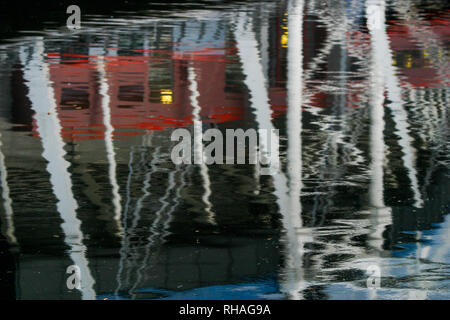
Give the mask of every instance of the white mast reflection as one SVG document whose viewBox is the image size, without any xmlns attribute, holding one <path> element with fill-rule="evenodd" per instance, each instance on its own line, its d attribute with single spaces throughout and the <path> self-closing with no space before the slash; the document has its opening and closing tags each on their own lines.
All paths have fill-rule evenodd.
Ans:
<svg viewBox="0 0 450 320">
<path fill-rule="evenodd" d="M 423 203 L 418 184 L 417 173 L 414 162 L 416 151 L 412 144 L 414 143 L 409 131 L 407 113 L 404 108 L 404 104 L 400 84 L 396 74 L 396 70 L 393 65 L 392 54 L 389 44 L 385 21 L 385 0 L 371 0 L 367 3 L 378 8 L 378 15 L 379 21 L 373 22 L 380 25 L 376 26 L 377 32 L 373 33 L 372 41 L 378 55 L 376 55 L 381 63 L 382 69 L 384 73 L 386 83 L 387 95 L 391 103 L 386 104 L 391 110 L 399 138 L 399 144 L 402 149 L 403 155 L 402 160 L 407 171 L 414 197 L 414 206 L 421 207 Z"/>
<path fill-rule="evenodd" d="M 304 279 L 303 266 L 303 258 L 305 251 L 304 245 L 308 241 L 312 241 L 311 231 L 304 228 L 301 216 L 302 211 L 300 199 L 302 186 L 302 141 L 301 137 L 302 127 L 303 83 L 303 0 L 290 0 L 288 6 L 288 32 L 289 32 L 287 56 L 288 69 L 287 80 L 287 101 L 288 105 L 287 116 L 288 148 L 287 152 L 289 183 L 289 220 L 285 223 L 289 223 L 288 236 L 291 240 L 289 244 L 293 253 L 291 264 L 296 273 L 291 274 L 292 279 L 285 286 L 294 298 L 297 299 L 303 298 L 301 293 L 307 286 Z"/>
<path fill-rule="evenodd" d="M 64 142 L 61 136 L 61 125 L 58 117 L 56 104 L 50 78 L 49 67 L 44 58 L 44 43 L 41 37 L 34 42 L 34 51 L 31 60 L 27 63 L 25 47 L 22 47 L 20 55 L 21 62 L 24 67 L 24 78 L 29 91 L 28 96 L 31 102 L 31 106 L 35 113 L 34 117 L 37 124 L 37 130 L 41 138 L 43 149 L 43 156 L 48 162 L 47 167 L 54 194 L 58 200 L 57 209 L 63 221 L 61 227 L 65 236 L 65 242 L 70 248 L 69 256 L 80 269 L 81 275 L 81 289 L 82 299 L 95 299 L 94 282 L 86 255 L 86 247 L 83 243 L 83 234 L 81 230 L 81 222 L 76 215 L 77 203 L 73 195 L 71 177 L 68 171 L 70 164 L 65 158 Z"/>
<path fill-rule="evenodd" d="M 379 253 L 383 251 L 383 246 L 384 240 L 382 235 L 388 225 L 392 224 L 391 209 L 386 207 L 384 201 L 384 195 L 383 166 L 385 159 L 385 154 L 384 131 L 385 126 L 384 117 L 384 101 L 385 83 L 383 75 L 383 56 L 377 43 L 380 38 L 380 31 L 385 28 L 384 14 L 384 7 L 379 7 L 380 13 L 380 25 L 376 25 L 369 23 L 370 19 L 369 15 L 374 14 L 371 10 L 370 1 L 366 7 L 366 12 L 368 23 L 368 27 L 371 37 L 371 68 L 370 73 L 371 77 L 370 108 L 370 131 L 371 179 L 369 187 L 369 201 L 371 209 L 371 219 L 373 231 L 371 232 L 369 242 L 370 246 L 378 251 L 378 257 L 376 260 L 379 266 L 380 262 Z M 376 299 L 376 289 L 370 289 L 369 294 L 371 299 Z"/>
<path fill-rule="evenodd" d="M 377 72 L 377 76 L 381 78 L 381 72 L 384 73 L 385 86 L 388 93 L 388 98 L 392 102 L 386 105 L 391 109 L 399 138 L 399 145 L 401 146 L 403 154 L 403 162 L 408 171 L 408 175 L 415 200 L 414 206 L 419 207 L 423 207 L 423 201 L 420 194 L 417 176 L 417 172 L 414 166 L 414 159 L 416 151 L 412 145 L 413 141 L 408 128 L 407 117 L 407 113 L 404 107 L 404 102 L 401 94 L 401 88 L 393 66 L 392 53 L 390 49 L 386 28 L 385 7 L 385 0 L 369 0 L 367 4 L 373 8 L 377 8 L 370 14 L 377 14 L 376 18 L 369 27 L 371 34 L 371 39 Z M 377 214 L 376 233 L 371 237 L 380 239 L 381 243 L 378 246 L 382 245 L 382 234 L 386 225 L 391 224 L 389 211 L 384 208 L 382 212 Z M 380 195 L 382 191 L 382 181 L 372 181 L 371 186 L 371 200 L 374 201 L 375 207 L 384 206 L 384 202 L 381 202 Z M 417 290 L 413 289 L 408 291 L 409 299 L 422 299 L 426 298 L 427 292 L 424 290 Z M 380 140 L 379 138 L 371 137 L 371 145 L 375 149 Z M 381 151 L 374 150 L 373 165 L 375 166 Z M 379 117 L 378 121 L 382 119 L 382 115 L 378 114 L 375 110 L 372 110 L 372 116 Z M 382 176 L 382 172 L 377 174 L 376 170 L 381 170 L 373 167 L 377 176 Z M 419 233 L 417 241 L 421 237 Z"/>
<path fill-rule="evenodd" d="M 205 191 L 202 197 L 202 200 L 205 206 L 205 210 L 207 214 L 207 221 L 211 224 L 216 224 L 215 218 L 215 214 L 212 210 L 212 205 L 209 199 L 211 192 L 211 185 L 209 175 L 208 168 L 203 158 L 202 126 L 202 122 L 200 116 L 200 112 L 201 108 L 198 101 L 198 98 L 200 95 L 196 78 L 194 66 L 188 66 L 188 72 L 189 88 L 191 92 L 190 99 L 191 104 L 193 108 L 194 138 L 194 159 L 202 159 L 201 163 L 199 164 L 200 168 L 200 172 L 202 179 L 204 191 Z"/>
<path fill-rule="evenodd" d="M 110 102 L 109 89 L 106 70 L 105 69 L 105 56 L 98 56 L 97 69 L 99 76 L 100 84 L 101 104 L 103 116 L 103 123 L 106 129 L 105 132 L 105 142 L 107 155 L 107 159 L 109 164 L 109 177 L 112 188 L 113 199 L 112 200 L 114 208 L 114 219 L 120 232 L 122 230 L 121 221 L 122 208 L 121 205 L 121 197 L 119 193 L 119 186 L 117 182 L 116 170 L 117 164 L 116 165 L 113 137 L 114 128 L 112 124 L 111 117 Z"/>
<path fill-rule="evenodd" d="M 2 136 L 0 133 L 0 180 L 2 191 L 2 196 L 4 203 L 3 203 L 5 211 L 5 218 L 2 222 L 2 230 L 4 234 L 7 238 L 8 242 L 13 245 L 17 245 L 17 240 L 15 236 L 15 230 L 13 216 L 12 201 L 10 197 L 10 191 L 7 179 L 7 168 L 5 162 L 5 158 L 1 148 L 3 145 L 1 140 Z"/>
<path fill-rule="evenodd" d="M 302 184 L 301 179 L 302 166 L 301 153 L 301 115 L 303 82 L 302 49 L 303 45 L 302 41 L 303 5 L 303 0 L 289 1 L 288 22 L 289 37 L 288 54 L 288 123 L 288 163 L 289 185 L 286 175 L 282 172 L 273 174 L 273 179 L 278 206 L 283 217 L 282 221 L 285 229 L 288 242 L 286 255 L 289 266 L 292 271 L 287 271 L 285 283 L 282 284 L 282 289 L 291 299 L 303 299 L 302 292 L 307 286 L 304 280 L 303 269 L 304 244 L 312 239 L 309 231 L 303 228 L 301 213 L 300 193 Z M 255 35 L 252 29 L 253 25 L 252 20 L 244 13 L 240 13 L 235 22 L 235 35 L 239 56 L 242 63 L 245 76 L 245 83 L 251 95 L 250 102 L 255 114 L 255 118 L 259 129 L 274 130 L 271 120 L 271 112 L 265 78 Z M 262 153 L 268 153 L 268 147 L 264 140 L 259 142 Z"/>
</svg>

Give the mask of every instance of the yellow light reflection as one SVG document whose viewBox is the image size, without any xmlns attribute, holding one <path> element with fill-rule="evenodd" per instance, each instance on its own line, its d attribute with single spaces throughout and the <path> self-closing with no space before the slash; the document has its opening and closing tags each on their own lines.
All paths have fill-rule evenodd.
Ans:
<svg viewBox="0 0 450 320">
<path fill-rule="evenodd" d="M 410 56 L 408 56 L 406 63 L 406 68 L 411 68 L 412 66 L 412 57 Z"/>
<path fill-rule="evenodd" d="M 168 89 L 164 89 L 162 90 L 161 91 L 161 102 L 164 104 L 170 104 L 174 101 L 173 100 L 172 94 L 173 94 L 172 90 Z"/>
<path fill-rule="evenodd" d="M 282 47 L 287 47 L 288 39 L 288 34 L 286 33 L 282 35 L 281 38 L 281 43 Z"/>
</svg>

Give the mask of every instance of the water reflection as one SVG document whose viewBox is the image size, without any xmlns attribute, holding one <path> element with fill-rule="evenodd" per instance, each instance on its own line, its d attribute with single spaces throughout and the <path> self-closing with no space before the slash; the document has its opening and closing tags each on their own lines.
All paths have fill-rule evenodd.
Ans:
<svg viewBox="0 0 450 320">
<path fill-rule="evenodd" d="M 64 143 L 60 135 L 61 127 L 57 113 L 57 108 L 54 98 L 54 94 L 49 75 L 49 67 L 43 58 L 44 45 L 42 40 L 38 39 L 34 44 L 33 52 L 31 54 L 21 47 L 20 60 L 24 67 L 24 78 L 28 87 L 28 96 L 31 103 L 31 107 L 35 112 L 34 117 L 37 129 L 42 142 L 43 150 L 42 156 L 48 161 L 47 169 L 49 173 L 54 195 L 57 199 L 57 210 L 61 216 L 62 222 L 61 227 L 63 231 L 65 242 L 70 248 L 69 256 L 84 276 L 80 284 L 80 289 L 83 299 L 95 299 L 94 283 L 86 256 L 86 247 L 83 243 L 83 234 L 80 227 L 81 223 L 76 214 L 78 204 L 72 193 L 72 187 L 71 176 L 68 170 L 70 163 L 64 159 Z"/>
<path fill-rule="evenodd" d="M 211 4 L 200 10 L 173 7 L 164 13 L 144 9 L 131 16 L 86 16 L 81 30 L 70 34 L 60 29 L 42 31 L 40 36 L 14 39 L 0 48 L 1 88 L 0 173 L 3 205 L 1 215 L 2 296 L 18 298 L 111 299 L 387 299 L 433 299 L 449 297 L 449 182 L 448 73 L 449 15 L 440 1 L 419 5 L 409 1 L 390 3 L 383 0 L 321 1 L 290 0 L 246 5 L 235 3 Z M 174 165 L 170 160 L 172 130 L 184 126 L 194 135 L 193 154 L 198 158 L 204 153 L 203 134 L 208 128 L 279 129 L 281 170 L 266 177 L 256 165 Z M 66 268 L 74 263 L 81 268 L 81 289 L 68 290 Z M 381 268 L 381 288 L 368 290 L 366 269 L 371 264 Z M 259 147 L 264 155 L 270 151 L 263 138 Z"/>
</svg>

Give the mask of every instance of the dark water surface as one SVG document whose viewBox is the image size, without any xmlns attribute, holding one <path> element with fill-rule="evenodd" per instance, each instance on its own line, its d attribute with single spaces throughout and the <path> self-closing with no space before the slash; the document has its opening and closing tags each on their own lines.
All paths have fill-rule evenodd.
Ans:
<svg viewBox="0 0 450 320">
<path fill-rule="evenodd" d="M 307 1 L 211 2 L 147 6 L 100 11 L 82 7 L 81 30 L 69 32 L 60 16 L 47 17 L 41 28 L 17 27 L 0 44 L 0 171 L 1 175 L 0 298 L 29 299 L 450 299 L 450 177 L 449 78 L 450 10 L 445 1 Z M 282 172 L 275 175 L 261 175 L 256 165 L 174 165 L 169 156 L 175 143 L 169 139 L 173 130 L 181 127 L 193 131 L 201 125 L 205 129 L 279 129 Z M 368 266 L 377 266 L 382 274 L 379 289 L 367 289 Z M 74 264 L 80 268 L 81 288 L 69 290 L 67 268 Z M 378 9 L 380 25 L 370 25 L 373 5 Z"/>
</svg>

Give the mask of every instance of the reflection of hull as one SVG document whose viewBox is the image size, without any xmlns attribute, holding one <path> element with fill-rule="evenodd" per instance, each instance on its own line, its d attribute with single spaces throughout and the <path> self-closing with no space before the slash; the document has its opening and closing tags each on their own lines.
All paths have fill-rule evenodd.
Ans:
<svg viewBox="0 0 450 320">
<path fill-rule="evenodd" d="M 261 275 L 276 273 L 279 262 L 279 249 L 274 245 L 268 245 L 265 239 L 238 237 L 222 238 L 224 237 L 201 238 L 202 243 L 227 243 L 227 247 L 188 245 L 184 246 L 164 245 L 158 249 L 158 254 L 149 259 L 143 271 L 147 276 L 145 280 L 141 282 L 135 293 L 138 298 L 144 296 L 140 288 L 164 288 L 175 293 L 196 288 L 240 282 L 247 278 L 261 278 Z M 47 257 L 37 258 L 24 255 L 20 259 L 18 274 L 20 299 L 36 298 L 39 291 L 39 298 L 57 297 L 64 299 L 76 297 L 65 286 L 66 273 L 62 272 L 70 263 L 59 258 Z M 92 275 L 96 280 L 95 288 L 99 298 L 115 291 L 117 283 L 111 280 L 116 278 L 119 264 L 118 258 L 100 256 L 95 258 L 95 249 L 89 257 Z M 136 281 L 137 269 L 130 270 L 130 283 L 132 284 Z M 130 288 L 125 286 L 119 293 L 119 297 Z"/>
</svg>

